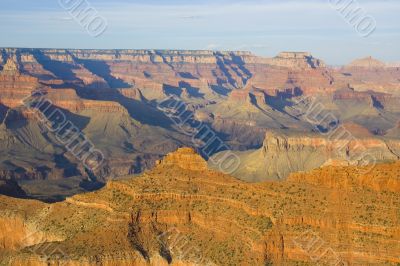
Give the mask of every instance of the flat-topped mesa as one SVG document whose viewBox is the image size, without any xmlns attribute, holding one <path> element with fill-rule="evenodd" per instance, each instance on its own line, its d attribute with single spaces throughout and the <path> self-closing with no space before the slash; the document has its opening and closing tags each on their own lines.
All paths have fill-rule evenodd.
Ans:
<svg viewBox="0 0 400 266">
<path fill-rule="evenodd" d="M 357 135 L 363 135 L 362 138 L 353 138 L 349 139 L 343 135 L 343 138 L 326 138 L 322 136 L 314 135 L 304 136 L 306 135 L 297 135 L 289 136 L 283 133 L 278 133 L 271 131 L 267 131 L 263 145 L 263 153 L 269 153 L 293 151 L 299 151 L 303 149 L 308 148 L 315 150 L 321 150 L 326 154 L 336 156 L 344 159 L 351 154 L 355 154 L 369 150 L 376 150 L 377 153 L 380 153 L 377 159 L 382 160 L 386 159 L 396 160 L 397 158 L 388 148 L 385 141 L 371 137 L 372 135 L 364 128 L 358 125 L 351 123 L 341 124 L 340 130 L 347 132 L 351 131 Z"/>
<path fill-rule="evenodd" d="M 312 57 L 311 53 L 307 52 L 290 52 L 284 51 L 286 52 L 280 52 L 277 57 L 281 58 L 292 59 L 302 59 L 306 57 Z"/>
<path fill-rule="evenodd" d="M 390 141 L 386 141 L 368 136 L 368 132 L 363 132 L 364 129 L 355 125 L 350 125 L 348 131 L 357 132 L 356 136 L 349 138 L 344 135 L 341 139 L 336 139 L 341 134 L 336 134 L 330 138 L 313 134 L 305 135 L 302 133 L 289 133 L 281 131 L 276 132 L 268 130 L 266 134 L 262 148 L 257 150 L 238 153 L 242 166 L 237 169 L 232 175 L 236 178 L 250 182 L 261 182 L 269 180 L 279 180 L 287 178 L 292 173 L 302 171 L 309 171 L 324 166 L 344 166 L 351 165 L 355 166 L 368 164 L 372 165 L 376 162 L 389 161 L 394 161 L 399 160 L 400 142 L 396 140 Z M 346 132 L 347 130 L 340 127 L 337 131 Z M 357 135 L 363 136 L 360 138 L 356 137 Z"/>
<path fill-rule="evenodd" d="M 208 50 L 134 50 L 130 49 L 120 50 L 100 50 L 92 49 L 88 50 L 82 49 L 39 49 L 41 50 L 33 49 L 25 49 L 24 53 L 33 53 L 40 52 L 37 56 L 42 57 L 42 60 L 56 60 L 66 62 L 73 62 L 74 58 L 80 60 L 97 60 L 106 61 L 121 62 L 150 63 L 155 63 L 159 64 L 168 63 L 172 64 L 176 63 L 179 64 L 183 63 L 196 64 L 217 64 L 217 55 L 229 56 L 234 57 L 250 56 L 251 52 L 241 51 L 220 51 L 220 52 Z"/>
<path fill-rule="evenodd" d="M 358 59 L 357 59 L 353 61 L 348 65 L 347 64 L 346 68 L 367 68 L 371 69 L 378 68 L 385 68 L 386 66 L 386 64 L 385 63 L 374 58 L 370 56 L 369 57 Z"/>
<path fill-rule="evenodd" d="M 185 148 L 180 148 L 176 151 L 168 154 L 161 160 L 157 162 L 157 166 L 175 166 L 179 167 L 183 169 L 194 171 L 203 171 L 208 169 L 207 163 L 201 156 L 197 154 L 195 150 L 191 148 L 183 147 Z"/>
<path fill-rule="evenodd" d="M 281 67 L 290 68 L 304 69 L 313 68 L 325 67 L 326 66 L 324 62 L 323 61 L 313 57 L 310 53 L 306 52 L 281 52 L 275 57 L 268 60 L 269 61 L 268 63 L 272 65 Z"/>
<path fill-rule="evenodd" d="M 218 52 L 206 50 L 184 50 L 180 51 L 176 50 L 160 50 L 154 52 L 153 59 L 160 61 L 159 63 L 165 62 L 173 64 L 176 63 L 181 64 L 179 63 L 200 64 L 217 64 L 218 60 L 217 61 L 217 56 L 237 57 L 246 56 L 250 56 L 251 54 L 250 52 L 240 51 L 231 52 L 229 51 L 218 51 Z"/>
</svg>

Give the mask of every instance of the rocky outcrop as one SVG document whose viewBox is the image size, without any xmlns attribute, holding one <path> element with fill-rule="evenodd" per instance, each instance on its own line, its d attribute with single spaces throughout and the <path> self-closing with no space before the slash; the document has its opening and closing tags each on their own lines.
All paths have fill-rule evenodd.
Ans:
<svg viewBox="0 0 400 266">
<path fill-rule="evenodd" d="M 307 171 L 329 165 L 362 165 L 369 164 L 373 165 L 377 162 L 382 161 L 398 160 L 400 155 L 398 147 L 399 142 L 386 142 L 382 140 L 371 138 L 363 138 L 357 139 L 354 137 L 341 139 L 319 137 L 320 136 L 289 136 L 277 133 L 267 132 L 265 138 L 262 148 L 255 151 L 239 152 L 235 153 L 241 158 L 241 166 L 232 174 L 236 177 L 251 182 L 256 182 L 274 179 L 284 179 L 291 173 L 302 171 Z"/>
<path fill-rule="evenodd" d="M 343 90 L 336 91 L 333 95 L 333 100 L 345 104 L 352 103 L 354 107 L 358 105 L 363 105 L 367 107 L 369 111 L 377 109 L 386 110 L 392 112 L 398 112 L 400 109 L 397 103 L 400 99 L 399 96 L 383 92 L 365 91 L 354 91 L 354 89 L 347 89 Z"/>
<path fill-rule="evenodd" d="M 370 68 L 368 69 L 375 68 L 382 68 L 386 67 L 386 64 L 370 56 L 365 58 L 355 60 L 346 66 L 348 68 Z"/>
<path fill-rule="evenodd" d="M 1 73 L 3 75 L 11 76 L 19 74 L 19 68 L 15 61 L 15 58 L 9 58 L 6 63 L 3 67 L 3 71 L 2 69 Z"/>
<path fill-rule="evenodd" d="M 313 57 L 310 53 L 306 52 L 280 52 L 276 57 L 272 58 L 269 62 L 270 65 L 294 69 L 301 69 L 314 68 L 325 67 L 325 64 L 320 60 Z"/>
<path fill-rule="evenodd" d="M 229 100 L 237 104 L 251 104 L 251 100 L 250 93 L 248 90 L 235 90 L 231 92 L 229 96 Z"/>
<path fill-rule="evenodd" d="M 157 165 L 168 166 L 166 167 L 171 166 L 171 167 L 175 166 L 179 167 L 183 169 L 194 171 L 203 171 L 208 169 L 207 162 L 191 148 L 181 148 L 176 151 L 176 152 L 168 154 L 165 158 L 160 161 L 157 162 Z"/>
<path fill-rule="evenodd" d="M 101 190 L 72 197 L 63 202 L 48 204 L 27 200 L 20 200 L 0 196 L 0 240 L 1 245 L 0 262 L 9 265 L 56 265 L 61 264 L 83 266 L 100 265 L 273 265 L 326 264 L 333 261 L 350 265 L 397 264 L 400 251 L 398 245 L 386 245 L 397 240 L 400 232 L 396 217 L 399 203 L 395 195 L 399 190 L 397 173 L 400 168 L 400 164 L 379 164 L 370 174 L 379 176 L 380 187 L 375 185 L 377 181 L 354 172 L 354 167 L 330 168 L 292 176 L 288 181 L 257 184 L 246 183 L 220 173 L 208 170 L 200 171 L 190 163 L 199 160 L 191 149 L 183 148 L 167 156 L 156 168 L 141 175 L 110 182 Z M 184 168 L 179 163 L 183 160 L 191 167 Z"/>
<path fill-rule="evenodd" d="M 346 167 L 331 166 L 305 173 L 296 173 L 292 174 L 288 177 L 288 181 L 301 183 L 304 182 L 321 187 L 326 187 L 334 189 L 343 189 L 347 190 L 352 189 L 355 187 L 361 187 L 379 192 L 387 192 L 400 193 L 400 179 L 395 176 L 391 176 L 385 177 L 383 173 L 388 173 L 393 169 L 399 167 L 398 161 L 397 163 L 385 165 L 377 165 L 373 167 L 365 167 L 360 169 L 360 167 Z"/>
<path fill-rule="evenodd" d="M 25 222 L 23 218 L 16 216 L 9 217 L 0 217 L 0 232 L 1 250 L 15 250 L 19 248 L 25 244 L 24 239 L 29 233 L 27 232 Z"/>
<path fill-rule="evenodd" d="M 244 150 L 261 147 L 266 131 L 285 129 L 289 132 L 311 132 L 315 129 L 306 118 L 307 109 L 296 110 L 299 97 L 316 97 L 354 132 L 358 132 L 362 137 L 397 138 L 394 122 L 400 110 L 398 103 L 400 93 L 399 70 L 395 68 L 334 68 L 327 66 L 320 60 L 305 52 L 284 52 L 273 58 L 266 58 L 246 52 L 229 51 L 149 50 L 106 50 L 5 48 L 1 50 L 0 99 L 1 145 L 4 166 L 13 155 L 22 160 L 16 164 L 26 170 L 26 178 L 31 179 L 31 172 L 44 166 L 53 168 L 56 155 L 67 151 L 39 125 L 34 112 L 21 108 L 21 100 L 37 89 L 46 93 L 46 97 L 89 137 L 91 142 L 107 156 L 107 163 L 99 179 L 104 180 L 132 173 L 137 173 L 154 166 L 156 160 L 181 145 L 193 145 L 191 138 L 182 134 L 181 126 L 176 124 L 168 112 L 157 107 L 171 95 L 180 99 L 194 117 L 188 121 L 191 128 L 201 122 L 210 127 L 226 145 L 235 150 Z M 55 170 L 47 176 L 65 178 L 62 170 Z M 45 150 L 46 155 L 37 160 L 33 155 L 38 150 Z M 6 167 L 1 168 L 6 176 L 12 176 Z M 331 159 L 329 163 L 342 164 L 341 160 Z M 85 170 L 79 161 L 77 168 Z M 42 179 L 42 175 L 38 173 L 37 178 Z"/>
<path fill-rule="evenodd" d="M 17 63 L 15 57 L 13 58 L 9 58 L 3 68 L 0 74 L 0 103 L 10 108 L 17 107 L 21 105 L 23 99 L 29 96 L 38 86 L 38 79 L 30 76 L 21 74 Z"/>
</svg>

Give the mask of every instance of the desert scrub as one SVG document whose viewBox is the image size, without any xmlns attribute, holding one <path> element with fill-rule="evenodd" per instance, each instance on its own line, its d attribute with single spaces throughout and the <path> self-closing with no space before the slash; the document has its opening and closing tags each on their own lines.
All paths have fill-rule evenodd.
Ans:
<svg viewBox="0 0 400 266">
<path fill-rule="evenodd" d="M 257 228 L 260 232 L 264 234 L 265 233 L 274 226 L 270 218 L 268 217 L 260 217 L 262 218 L 258 218 L 256 224 Z"/>
</svg>

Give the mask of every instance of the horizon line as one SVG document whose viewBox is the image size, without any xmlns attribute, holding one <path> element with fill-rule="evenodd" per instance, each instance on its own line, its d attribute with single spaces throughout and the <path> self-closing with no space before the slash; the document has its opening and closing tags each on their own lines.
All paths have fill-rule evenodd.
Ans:
<svg viewBox="0 0 400 266">
<path fill-rule="evenodd" d="M 186 51 L 191 52 L 196 52 L 200 51 L 200 52 L 223 53 L 242 53 L 257 57 L 268 59 L 274 58 L 278 56 L 279 54 L 284 53 L 306 53 L 310 54 L 314 58 L 323 61 L 328 66 L 345 66 L 348 64 L 330 64 L 325 60 L 319 57 L 314 57 L 313 53 L 308 51 L 290 51 L 284 50 L 280 52 L 274 56 L 270 57 L 257 54 L 249 50 L 224 50 L 202 49 L 183 49 L 179 48 L 179 49 L 173 48 L 175 49 L 155 48 L 63 48 L 41 47 L 18 47 L 6 46 L 4 47 L 0 46 L 0 49 L 8 49 L 45 50 L 84 50 L 89 51 L 93 50 L 104 51 L 132 51 L 165 52 L 169 51 L 184 52 Z M 377 58 L 376 56 L 367 55 L 362 57 L 356 58 L 349 62 L 350 63 L 355 60 L 370 58 L 377 60 L 387 65 L 397 63 L 397 61 L 388 62 Z"/>
</svg>

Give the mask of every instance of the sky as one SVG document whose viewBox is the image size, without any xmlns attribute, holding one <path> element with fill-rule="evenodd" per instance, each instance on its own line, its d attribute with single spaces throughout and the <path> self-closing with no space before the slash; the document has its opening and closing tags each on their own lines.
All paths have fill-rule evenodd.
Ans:
<svg viewBox="0 0 400 266">
<path fill-rule="evenodd" d="M 58 48 L 135 49 L 245 50 L 261 56 L 273 57 L 281 51 L 307 51 L 331 65 L 346 64 L 356 58 L 371 56 L 387 62 L 400 62 L 400 0 L 235 0 L 118 0 L 114 1 L 98 0 L 0 0 L 0 47 Z M 89 7 L 92 16 L 82 22 L 77 14 Z M 360 15 L 352 21 L 345 14 L 357 11 Z M 98 32 L 87 29 L 89 24 L 93 27 L 99 25 Z M 74 13 L 71 8 L 75 4 L 80 4 Z"/>
</svg>

